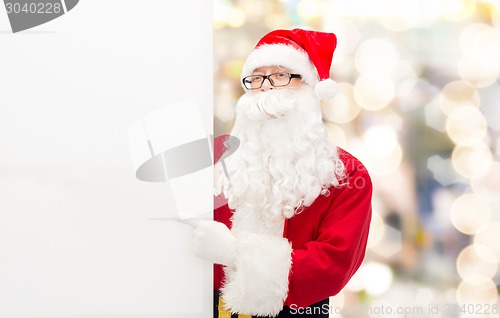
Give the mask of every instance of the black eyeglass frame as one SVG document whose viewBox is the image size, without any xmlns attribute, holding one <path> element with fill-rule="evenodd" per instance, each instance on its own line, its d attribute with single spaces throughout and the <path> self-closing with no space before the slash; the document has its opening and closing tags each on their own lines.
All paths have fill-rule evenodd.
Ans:
<svg viewBox="0 0 500 318">
<path fill-rule="evenodd" d="M 250 75 L 243 78 L 242 81 L 243 86 L 247 89 L 250 90 L 260 89 L 262 86 L 265 80 L 267 79 L 273 87 L 283 87 L 289 85 L 292 79 L 295 78 L 301 78 L 303 77 L 299 74 L 290 73 L 286 72 L 276 72 L 278 73 L 274 73 L 266 75 Z M 288 75 L 289 80 L 287 84 L 281 85 L 276 86 L 270 77 L 277 74 L 288 74 L 289 76 Z M 259 76 L 263 78 L 261 83 L 259 87 L 249 88 L 245 84 L 245 80 L 255 76 Z M 248 83 L 251 84 L 251 83 L 252 82 Z"/>
</svg>

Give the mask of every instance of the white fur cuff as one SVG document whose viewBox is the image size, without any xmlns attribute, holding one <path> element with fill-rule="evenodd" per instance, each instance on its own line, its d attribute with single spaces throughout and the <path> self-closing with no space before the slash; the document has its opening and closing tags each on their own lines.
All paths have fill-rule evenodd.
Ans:
<svg viewBox="0 0 500 318">
<path fill-rule="evenodd" d="M 236 234 L 237 240 L 237 254 L 235 267 L 225 267 L 226 281 L 222 290 L 224 301 L 231 312 L 252 315 L 276 315 L 281 311 L 288 292 L 288 280 L 292 262 L 291 259 L 292 247 L 286 238 L 245 232 Z"/>
</svg>

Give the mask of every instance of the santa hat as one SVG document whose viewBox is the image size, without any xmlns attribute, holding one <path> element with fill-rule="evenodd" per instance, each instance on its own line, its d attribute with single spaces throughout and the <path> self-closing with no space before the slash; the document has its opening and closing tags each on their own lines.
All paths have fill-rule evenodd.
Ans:
<svg viewBox="0 0 500 318">
<path fill-rule="evenodd" d="M 255 69 L 264 66 L 278 65 L 286 67 L 302 76 L 303 81 L 314 88 L 317 96 L 321 99 L 332 98 L 338 91 L 338 86 L 330 77 L 330 70 L 333 53 L 336 47 L 336 36 L 332 33 L 319 32 L 300 29 L 295 29 L 291 30 L 276 30 L 269 33 L 262 38 L 248 57 L 244 65 L 241 79 L 252 74 Z"/>
</svg>

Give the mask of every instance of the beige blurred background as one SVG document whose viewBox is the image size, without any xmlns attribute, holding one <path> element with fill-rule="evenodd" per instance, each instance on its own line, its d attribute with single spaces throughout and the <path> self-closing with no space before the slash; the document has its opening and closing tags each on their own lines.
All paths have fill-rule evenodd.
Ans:
<svg viewBox="0 0 500 318">
<path fill-rule="evenodd" d="M 331 77 L 341 85 L 341 93 L 333 99 L 322 103 L 323 116 L 331 141 L 357 156 L 366 164 L 374 180 L 373 216 L 367 256 L 363 265 L 347 287 L 333 299 L 331 317 L 497 317 L 500 250 L 500 89 L 498 81 L 500 69 L 500 1 L 444 0 L 347 0 L 214 0 L 214 100 L 214 130 L 216 135 L 228 133 L 233 125 L 235 103 L 243 91 L 240 86 L 239 77 L 244 60 L 260 38 L 273 29 L 298 27 L 336 33 L 339 43 L 334 54 Z"/>
</svg>

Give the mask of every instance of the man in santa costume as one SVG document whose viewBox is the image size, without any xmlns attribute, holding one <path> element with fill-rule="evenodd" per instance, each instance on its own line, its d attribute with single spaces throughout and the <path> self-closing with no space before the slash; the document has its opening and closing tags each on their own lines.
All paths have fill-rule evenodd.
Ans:
<svg viewBox="0 0 500 318">
<path fill-rule="evenodd" d="M 241 78 L 245 93 L 238 102 L 236 108 L 237 118 L 231 134 L 239 139 L 240 145 L 236 152 L 215 167 L 215 184 L 216 194 L 224 195 L 228 202 L 214 211 L 214 220 L 195 221 L 193 232 L 193 247 L 198 256 L 215 263 L 215 317 L 328 317 L 329 311 L 328 298 L 337 294 L 344 287 L 360 265 L 364 257 L 371 215 L 372 184 L 365 167 L 352 155 L 330 143 L 321 117 L 320 99 L 333 97 L 338 87 L 329 77 L 331 62 L 336 45 L 336 35 L 329 33 L 293 29 L 272 31 L 260 40 L 245 62 Z M 222 155 L 216 150 L 216 159 Z"/>
</svg>

